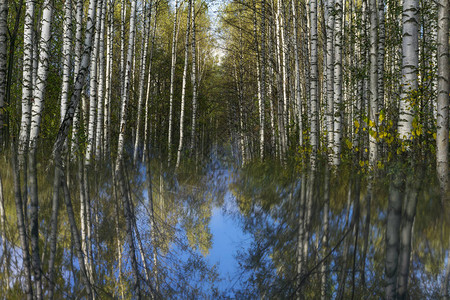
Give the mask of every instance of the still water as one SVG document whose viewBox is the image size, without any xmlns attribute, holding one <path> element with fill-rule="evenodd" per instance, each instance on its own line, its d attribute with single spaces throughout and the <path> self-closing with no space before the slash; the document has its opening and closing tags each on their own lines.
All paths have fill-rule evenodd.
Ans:
<svg viewBox="0 0 450 300">
<path fill-rule="evenodd" d="M 386 166 L 374 176 L 350 163 L 336 168 L 327 168 L 320 162 L 314 170 L 301 170 L 297 162 L 260 161 L 248 162 L 244 167 L 226 148 L 199 162 L 185 163 L 178 169 L 168 168 L 166 161 L 156 158 L 135 167 L 125 164 L 125 179 L 132 205 L 134 220 L 134 240 L 142 290 L 149 297 L 168 299 L 288 299 L 374 299 L 384 298 L 386 279 L 386 228 L 389 198 L 393 192 L 392 182 L 394 167 Z M 100 299 L 117 298 L 131 298 L 131 264 L 128 257 L 129 247 L 125 238 L 125 221 L 119 193 L 114 189 L 111 165 L 107 162 L 90 167 L 88 174 L 89 184 L 88 225 L 86 229 L 87 250 L 92 256 L 92 279 L 95 292 Z M 406 183 L 397 190 L 406 204 L 409 190 L 417 193 L 417 207 L 412 226 L 411 250 L 407 292 L 411 299 L 438 299 L 448 260 L 450 230 L 449 222 L 432 167 L 424 166 L 419 174 L 414 168 L 398 171 Z M 2 224 L 2 241 L 0 266 L 1 298 L 19 298 L 23 293 L 22 251 L 19 245 L 13 191 L 13 177 L 8 158 L 1 158 L 4 166 L 0 171 L 3 188 L 5 220 Z M 61 199 L 58 228 L 55 294 L 57 298 L 83 298 L 85 294 L 65 209 Z M 46 274 L 49 249 L 53 165 L 42 153 L 38 166 L 40 237 L 42 272 Z M 68 164 L 67 177 L 77 223 L 81 222 L 79 164 Z M 408 223 L 402 218 L 402 226 Z"/>
</svg>

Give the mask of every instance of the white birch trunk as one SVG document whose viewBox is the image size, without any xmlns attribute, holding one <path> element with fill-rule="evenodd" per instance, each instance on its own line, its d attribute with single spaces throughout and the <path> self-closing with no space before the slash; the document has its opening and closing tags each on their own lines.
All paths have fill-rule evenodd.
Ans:
<svg viewBox="0 0 450 300">
<path fill-rule="evenodd" d="M 34 33 L 33 29 L 34 19 L 34 9 L 35 5 L 34 0 L 27 0 L 26 5 L 24 31 L 23 68 L 23 74 L 22 97 L 22 101 L 21 105 L 22 109 L 20 130 L 19 137 L 19 145 L 18 149 L 19 153 L 19 164 L 21 165 L 23 161 L 23 156 L 28 148 L 31 118 L 31 102 L 33 91 L 33 53 Z"/>
<path fill-rule="evenodd" d="M 317 64 L 318 56 L 317 41 L 318 37 L 317 28 L 317 0 L 310 0 L 310 31 L 311 45 L 310 66 L 311 70 L 310 77 L 310 84 L 311 88 L 310 91 L 311 111 L 310 134 L 310 141 L 312 150 L 311 155 L 311 159 L 312 169 L 315 169 L 315 162 L 318 149 L 319 137 L 319 132 L 318 123 L 319 119 L 318 90 L 318 68 Z"/>
<path fill-rule="evenodd" d="M 86 29 L 85 33 L 84 48 L 80 61 L 80 66 L 77 74 L 73 91 L 71 95 L 71 100 L 68 106 L 64 120 L 61 124 L 59 130 L 53 149 L 53 153 L 60 151 L 67 136 L 74 117 L 75 111 L 78 106 L 81 96 L 82 89 L 85 83 L 87 74 L 89 70 L 89 65 L 92 48 L 92 35 L 94 35 L 96 7 L 97 0 L 91 0 L 89 5 Z"/>
<path fill-rule="evenodd" d="M 265 31 L 266 33 L 266 4 L 265 0 L 262 0 L 261 7 L 261 41 L 260 46 L 261 50 L 260 61 L 261 62 L 260 67 L 260 80 L 261 84 L 260 89 L 260 93 L 261 95 L 259 104 L 260 124 L 260 154 L 261 160 L 264 160 L 265 140 L 265 112 L 266 90 L 266 55 L 265 51 L 266 37 Z"/>
<path fill-rule="evenodd" d="M 29 147 L 33 150 L 36 148 L 37 139 L 40 131 L 40 126 L 42 113 L 44 102 L 44 98 L 48 69 L 51 32 L 51 25 L 53 13 L 53 5 L 50 0 L 45 0 L 43 6 L 43 13 L 41 21 L 41 34 L 39 44 L 39 58 L 37 71 L 36 84 L 34 89 L 32 110 Z"/>
<path fill-rule="evenodd" d="M 377 131 L 378 117 L 377 119 L 378 111 L 378 42 L 378 17 L 376 0 L 370 0 L 369 6 L 370 16 L 370 89 L 369 93 L 370 97 L 369 110 L 369 162 L 372 168 L 374 168 L 376 164 L 378 147 L 376 137 L 375 135 Z"/>
<path fill-rule="evenodd" d="M 97 78 L 97 70 L 98 72 L 97 64 L 100 35 L 101 22 L 102 10 L 102 5 L 105 0 L 99 0 L 97 4 L 95 30 L 95 36 L 92 50 L 90 66 L 90 75 L 89 98 L 89 117 L 88 126 L 86 155 L 85 164 L 89 165 L 95 153 L 94 145 L 95 143 L 95 126 L 96 122 L 97 102 L 97 98 L 99 98 L 97 94 L 97 89 L 98 85 Z"/>
<path fill-rule="evenodd" d="M 385 108 L 384 97 L 384 67 L 385 61 L 384 57 L 385 53 L 385 17 L 384 13 L 385 7 L 385 0 L 378 0 L 378 58 L 378 112 Z"/>
<path fill-rule="evenodd" d="M 176 54 L 178 30 L 178 0 L 176 0 L 175 5 L 175 14 L 173 24 L 172 46 L 171 63 L 170 91 L 169 100 L 169 113 L 168 136 L 168 162 L 170 163 L 171 159 L 172 139 L 172 129 L 173 107 L 174 81 L 175 77 L 176 58 Z"/>
<path fill-rule="evenodd" d="M 126 116 L 129 97 L 131 73 L 131 68 L 132 60 L 134 53 L 135 31 L 136 1 L 138 0 L 132 0 L 131 14 L 130 21 L 130 28 L 128 44 L 127 55 L 127 59 L 125 72 L 123 86 L 123 92 L 121 96 L 121 101 L 119 134 L 118 143 L 116 164 L 116 168 L 119 168 L 123 155 L 126 127 Z"/>
<path fill-rule="evenodd" d="M 114 14 L 115 0 L 111 1 L 108 1 L 108 20 L 107 43 L 107 55 L 106 70 L 105 95 L 104 114 L 103 135 L 104 139 L 103 148 L 105 155 L 105 157 L 108 157 L 110 152 L 110 118 L 112 94 L 112 82 L 113 60 L 113 49 L 114 27 Z"/>
<path fill-rule="evenodd" d="M 120 90 L 120 95 L 124 94 L 123 93 L 124 85 L 123 87 L 125 72 L 125 62 L 126 58 L 125 47 L 125 28 L 127 9 L 127 2 L 126 0 L 122 0 L 121 5 L 121 13 L 120 34 L 120 85 L 121 83 Z"/>
<path fill-rule="evenodd" d="M 144 147 L 143 152 L 145 155 L 146 151 L 150 151 L 147 139 L 149 138 L 149 127 L 150 119 L 149 121 L 150 99 L 151 87 L 152 67 L 153 53 L 154 49 L 156 33 L 157 19 L 157 14 L 158 4 L 156 4 L 154 16 L 153 26 L 152 33 L 151 46 L 149 56 L 149 64 L 148 71 L 147 86 L 145 106 L 144 129 Z"/>
<path fill-rule="evenodd" d="M 196 78 L 197 74 L 197 67 L 196 60 L 197 62 L 196 49 L 196 32 L 195 17 L 196 19 L 195 12 L 195 1 L 191 6 L 191 12 L 192 34 L 191 54 L 192 56 L 192 72 L 191 76 L 192 88 L 192 115 L 191 138 L 190 153 L 192 156 L 195 147 L 196 141 L 196 125 L 197 103 L 197 82 Z"/>
<path fill-rule="evenodd" d="M 343 21 L 343 11 L 342 0 L 335 0 L 335 19 L 334 46 L 335 53 L 334 60 L 334 126 L 333 133 L 334 131 L 333 150 L 334 153 L 333 162 L 334 165 L 340 165 L 341 144 L 342 132 L 342 85 L 342 43 Z"/>
<path fill-rule="evenodd" d="M 146 65 L 147 57 L 147 53 L 149 33 L 150 21 L 152 2 L 150 2 L 150 9 L 146 5 L 144 9 L 144 30 L 143 34 L 144 36 L 143 47 L 140 62 L 140 71 L 139 84 L 138 105 L 136 127 L 136 132 L 134 144 L 133 160 L 135 164 L 137 161 L 138 150 L 140 135 L 140 127 L 142 111 L 142 104 L 144 95 L 145 83 L 145 78 L 147 63 Z"/>
<path fill-rule="evenodd" d="M 74 66 L 74 83 L 76 82 L 78 71 L 79 73 L 80 68 L 82 52 L 82 34 L 83 4 L 83 0 L 76 0 L 76 17 L 75 22 L 76 26 L 75 41 L 75 46 L 74 53 L 75 51 Z M 75 115 L 74 115 L 72 131 L 71 152 L 72 157 L 74 157 L 75 152 L 78 145 L 78 131 L 80 128 L 80 106 L 78 105 L 75 110 Z"/>
<path fill-rule="evenodd" d="M 436 147 L 437 171 L 442 193 L 443 196 L 448 190 L 449 180 L 448 176 L 449 126 L 449 106 L 450 80 L 449 57 L 449 14 L 450 6 L 448 0 L 442 0 L 438 2 L 438 87 L 437 110 L 437 124 Z"/>
<path fill-rule="evenodd" d="M 67 109 L 69 88 L 69 80 L 71 64 L 70 65 L 71 57 L 71 53 L 72 31 L 72 5 L 71 0 L 66 0 L 64 7 L 64 13 L 63 36 L 63 79 L 61 95 L 61 104 L 60 119 L 62 123 Z"/>
<path fill-rule="evenodd" d="M 0 0 L 0 146 L 2 145 L 3 141 L 4 106 L 5 102 L 6 95 L 7 73 L 7 68 L 6 70 L 7 62 L 7 34 L 8 30 L 7 26 L 8 10 L 8 0 Z"/>
<path fill-rule="evenodd" d="M 95 140 L 95 157 L 98 161 L 101 156 L 104 137 L 103 132 L 104 102 L 105 94 L 104 96 L 105 80 L 105 73 L 104 44 L 105 20 L 107 4 L 107 0 L 103 0 L 101 16 L 100 25 L 99 39 L 98 64 L 98 70 L 99 74 L 98 79 L 97 107 L 97 114 Z"/>
<path fill-rule="evenodd" d="M 180 163 L 181 157 L 181 153 L 183 148 L 184 134 L 184 125 L 185 103 L 186 90 L 187 80 L 187 74 L 189 54 L 189 43 L 190 27 L 191 21 L 190 16 L 191 12 L 192 0 L 189 0 L 188 14 L 187 19 L 187 23 L 185 37 L 185 53 L 184 57 L 185 57 L 183 74 L 182 85 L 181 103 L 180 122 L 180 128 L 179 141 L 177 155 L 176 168 L 178 168 Z"/>
<path fill-rule="evenodd" d="M 300 65 L 299 50 L 299 41 L 297 29 L 299 25 L 297 16 L 297 12 L 296 1 L 293 0 L 291 1 L 292 5 L 293 29 L 294 55 L 295 64 L 294 83 L 294 100 L 297 108 L 296 113 L 299 131 L 299 144 L 301 148 L 303 145 L 303 128 L 301 96 L 301 83 L 300 79 L 301 75 Z"/>
<path fill-rule="evenodd" d="M 417 90 L 418 86 L 417 78 L 418 58 L 418 20 L 419 0 L 403 0 L 402 27 L 402 90 L 399 113 L 398 130 L 400 138 L 408 140 L 411 138 L 412 131 L 413 109 L 411 105 L 414 97 L 413 92 Z"/>
<path fill-rule="evenodd" d="M 327 21 L 326 44 L 327 53 L 326 60 L 326 82 L 328 114 L 327 115 L 327 128 L 328 136 L 327 134 L 328 148 L 330 149 L 334 149 L 334 46 L 333 48 L 334 32 L 335 19 L 334 14 L 334 0 L 329 0 L 327 4 L 327 10 L 328 16 Z"/>
<path fill-rule="evenodd" d="M 29 146 L 30 150 L 29 155 L 29 160 L 30 204 L 30 229 L 32 257 L 32 264 L 34 271 L 34 280 L 36 287 L 36 297 L 38 300 L 43 297 L 42 291 L 41 272 L 41 260 L 39 254 L 39 223 L 38 216 L 39 206 L 36 164 L 36 154 L 37 142 L 40 130 L 40 126 L 44 100 L 48 70 L 51 30 L 51 26 L 53 11 L 52 1 L 46 0 L 43 4 L 43 12 L 41 22 L 41 34 L 39 44 L 39 58 L 36 76 L 36 83 L 34 87 L 33 102 L 32 109 Z"/>
</svg>

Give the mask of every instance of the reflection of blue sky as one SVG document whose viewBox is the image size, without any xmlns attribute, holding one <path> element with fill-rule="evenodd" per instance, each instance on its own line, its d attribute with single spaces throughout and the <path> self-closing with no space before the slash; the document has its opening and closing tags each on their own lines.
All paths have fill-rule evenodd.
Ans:
<svg viewBox="0 0 450 300">
<path fill-rule="evenodd" d="M 227 290 L 240 287 L 240 269 L 238 263 L 235 258 L 236 251 L 248 248 L 251 242 L 251 237 L 243 232 L 241 227 L 237 220 L 230 216 L 223 208 L 213 207 L 212 216 L 210 223 L 210 228 L 213 238 L 213 244 L 208 257 L 210 264 L 217 264 L 219 272 L 223 281 L 221 282 L 219 287 L 223 290 Z M 237 209 L 234 197 L 228 191 L 225 197 L 225 207 L 233 209 Z"/>
</svg>

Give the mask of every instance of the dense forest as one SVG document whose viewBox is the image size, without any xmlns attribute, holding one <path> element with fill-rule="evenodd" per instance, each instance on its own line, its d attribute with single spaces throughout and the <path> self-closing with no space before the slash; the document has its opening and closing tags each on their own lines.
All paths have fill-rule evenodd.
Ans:
<svg viewBox="0 0 450 300">
<path fill-rule="evenodd" d="M 209 0 L 0 0 L 0 299 L 449 299 L 450 261 L 449 112 L 450 82 L 449 35 L 450 0 L 231 0 L 220 2 Z M 214 230 L 218 217 L 230 219 L 245 240 L 228 249 L 237 265 L 232 274 L 224 274 L 219 264 L 210 261 L 216 245 L 225 237 Z"/>
</svg>

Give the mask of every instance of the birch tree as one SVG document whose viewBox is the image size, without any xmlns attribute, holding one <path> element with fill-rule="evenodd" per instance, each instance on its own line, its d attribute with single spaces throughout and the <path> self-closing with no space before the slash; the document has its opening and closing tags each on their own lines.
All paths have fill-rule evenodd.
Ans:
<svg viewBox="0 0 450 300">
<path fill-rule="evenodd" d="M 409 140 L 411 136 L 413 115 L 413 98 L 417 96 L 413 94 L 417 91 L 418 85 L 417 79 L 418 57 L 418 21 L 419 0 L 403 0 L 402 27 L 402 92 L 400 102 L 398 128 L 400 138 L 404 140 Z"/>
<path fill-rule="evenodd" d="M 126 120 L 127 108 L 129 97 L 131 73 L 131 66 L 134 53 L 135 33 L 136 7 L 136 0 L 133 0 L 131 4 L 131 11 L 127 55 L 127 59 L 122 92 L 121 99 L 121 108 L 119 133 L 115 171 L 115 177 L 118 178 L 124 208 L 124 212 L 126 223 L 126 239 L 129 249 L 129 257 L 131 261 L 133 278 L 133 284 L 132 286 L 134 297 L 139 298 L 141 297 L 141 290 L 139 280 L 139 272 L 135 252 L 135 248 L 133 236 L 133 217 L 129 198 L 127 194 L 123 176 L 122 176 L 124 144 L 126 128 Z"/>
<path fill-rule="evenodd" d="M 176 168 L 178 168 L 180 164 L 181 157 L 181 153 L 183 148 L 184 134 L 184 125 L 185 103 L 186 91 L 188 66 L 189 52 L 189 35 L 190 37 L 191 14 L 192 0 L 189 0 L 188 12 L 186 29 L 185 36 L 185 51 L 184 60 L 185 58 L 184 64 L 182 84 L 181 91 L 181 101 L 180 120 L 179 141 L 177 155 Z"/>
<path fill-rule="evenodd" d="M 177 45 L 176 45 L 178 33 L 178 0 L 175 0 L 175 14 L 173 22 L 172 40 L 171 67 L 169 99 L 169 113 L 168 136 L 168 162 L 170 163 L 171 158 L 172 140 L 172 127 L 173 105 L 174 83 L 175 77 L 176 53 Z M 181 8 L 181 3 L 180 6 Z"/>
<path fill-rule="evenodd" d="M 339 165 L 340 161 L 341 148 L 342 128 L 342 43 L 343 21 L 343 11 L 342 0 L 335 0 L 334 15 L 335 13 L 334 40 L 334 73 L 333 77 L 334 81 L 334 126 L 333 130 L 334 134 L 333 143 L 333 154 L 334 152 L 333 161 L 333 165 Z"/>
<path fill-rule="evenodd" d="M 105 85 L 105 67 L 104 46 L 105 26 L 107 7 L 107 0 L 103 0 L 100 23 L 99 40 L 98 65 L 98 92 L 96 125 L 95 142 L 95 156 L 97 160 L 101 157 L 103 142 L 104 138 L 103 133 L 104 103 L 105 95 L 104 96 Z"/>
<path fill-rule="evenodd" d="M 83 0 L 77 0 L 76 3 L 75 29 L 75 36 L 74 59 L 74 64 L 73 62 L 74 70 L 74 83 L 76 83 L 77 78 L 80 68 L 82 53 L 82 47 L 83 43 L 82 38 L 82 30 L 83 8 Z M 75 114 L 73 120 L 72 134 L 71 147 L 71 153 L 73 157 L 78 145 L 78 137 L 80 126 L 80 110 L 79 105 L 75 109 Z"/>
<path fill-rule="evenodd" d="M 326 42 L 326 78 L 327 100 L 327 107 L 328 111 L 327 120 L 327 138 L 328 146 L 331 151 L 330 152 L 334 151 L 334 76 L 334 49 L 333 45 L 334 37 L 334 25 L 335 21 L 334 6 L 334 0 L 329 0 L 327 3 L 327 9 L 328 15 L 327 19 Z"/>
<path fill-rule="evenodd" d="M 448 191 L 448 167 L 449 121 L 449 95 L 450 91 L 449 48 L 449 12 L 450 6 L 448 0 L 438 1 L 438 27 L 437 31 L 438 37 L 438 79 L 437 118 L 436 154 L 437 164 L 438 177 L 441 186 L 442 196 Z"/>
<path fill-rule="evenodd" d="M 150 134 L 149 125 L 149 116 L 151 91 L 152 75 L 152 68 L 153 56 L 154 50 L 157 24 L 158 2 L 155 4 L 154 21 L 153 19 L 152 34 L 151 43 L 149 57 L 149 65 L 148 70 L 146 98 L 145 104 L 144 131 L 144 146 L 143 151 L 144 155 L 147 151 L 150 151 L 148 144 L 149 134 Z"/>
<path fill-rule="evenodd" d="M 115 0 L 111 1 L 108 1 L 108 20 L 107 42 L 106 63 L 106 74 L 105 91 L 104 116 L 103 133 L 104 141 L 103 148 L 106 158 L 110 152 L 110 131 L 111 111 L 112 89 L 113 63 L 113 49 L 114 27 L 114 14 Z"/>
<path fill-rule="evenodd" d="M 311 66 L 310 81 L 311 85 L 310 94 L 311 105 L 310 136 L 310 141 L 312 150 L 311 155 L 311 161 L 312 169 L 316 168 L 315 167 L 315 162 L 318 149 L 319 137 L 319 103 L 318 78 L 318 67 L 317 62 L 318 56 L 317 41 L 318 37 L 317 26 L 317 0 L 312 0 L 309 2 L 310 6 L 310 23 L 311 53 L 310 57 L 311 61 L 310 68 Z"/>
<path fill-rule="evenodd" d="M 97 99 L 100 98 L 97 92 L 98 83 L 97 79 L 97 65 L 99 50 L 98 52 L 99 47 L 100 35 L 102 12 L 102 5 L 105 0 L 99 0 L 97 4 L 96 12 L 95 31 L 95 36 L 93 44 L 90 66 L 90 73 L 89 96 L 89 114 L 87 146 L 86 151 L 86 159 L 85 163 L 88 165 L 91 163 L 92 157 L 95 153 L 95 133 L 97 105 Z"/>
<path fill-rule="evenodd" d="M 190 146 L 191 156 L 193 153 L 196 141 L 196 125 L 197 103 L 197 78 L 196 80 L 197 72 L 197 67 L 196 63 L 197 59 L 196 52 L 196 26 L 195 22 L 196 18 L 195 5 L 195 0 L 191 0 L 194 1 L 191 5 L 191 12 L 192 36 L 191 50 L 192 64 L 191 82 L 192 84 L 192 114 L 191 137 L 191 142 Z"/>
<path fill-rule="evenodd" d="M 37 141 L 40 129 L 40 125 L 41 121 L 48 70 L 51 26 L 53 11 L 52 2 L 49 0 L 43 2 L 43 10 L 40 27 L 41 27 L 41 34 L 39 42 L 39 56 L 36 81 L 34 88 L 31 121 L 29 146 L 30 150 L 29 157 L 29 163 L 30 205 L 30 229 L 31 241 L 32 261 L 34 280 L 36 287 L 36 299 L 42 299 L 41 264 L 39 245 L 39 224 L 38 215 L 39 207 L 36 164 L 36 159 Z"/>
<path fill-rule="evenodd" d="M 377 129 L 378 120 L 377 116 L 378 112 L 378 89 L 379 91 L 378 72 L 379 67 L 378 64 L 378 10 L 376 0 L 371 0 L 369 5 L 370 15 L 370 93 L 369 126 L 369 160 L 370 164 L 374 169 L 377 159 L 377 155 L 378 147 L 375 133 Z"/>
<path fill-rule="evenodd" d="M 18 149 L 19 153 L 19 162 L 23 161 L 23 156 L 26 152 L 28 148 L 30 130 L 31 116 L 31 104 L 33 81 L 32 71 L 33 69 L 33 50 L 34 32 L 33 28 L 34 20 L 34 9 L 35 5 L 34 0 L 27 0 L 26 5 L 24 29 L 24 39 L 23 62 L 23 77 L 21 113 L 21 123 L 19 137 L 19 145 Z"/>
<path fill-rule="evenodd" d="M 7 26 L 8 10 L 8 0 L 1 0 L 0 3 L 0 146 L 2 146 L 3 140 L 3 136 L 4 110 L 6 94 L 7 74 L 7 34 L 8 30 Z"/>
<path fill-rule="evenodd" d="M 23 203 L 21 191 L 20 174 L 18 163 L 17 155 L 13 151 L 12 164 L 13 173 L 14 191 L 14 196 L 17 220 L 17 226 L 19 234 L 20 246 L 22 254 L 22 262 L 24 270 L 25 280 L 25 292 L 27 300 L 32 300 L 34 295 L 33 290 L 33 283 L 31 277 L 32 271 L 31 264 L 31 260 L 29 250 L 29 242 L 27 236 L 27 232 L 25 224 L 25 220 L 26 216 L 24 214 L 23 207 Z M 14 145 L 12 149 L 15 149 Z"/>
<path fill-rule="evenodd" d="M 147 54 L 150 25 L 151 19 L 150 21 L 152 6 L 152 2 L 151 0 L 148 8 L 146 3 L 144 10 L 144 29 L 143 33 L 144 37 L 143 46 L 140 62 L 140 67 L 139 86 L 138 105 L 136 127 L 136 134 L 134 144 L 134 149 L 133 160 L 136 164 L 140 135 L 140 127 L 142 111 L 142 104 L 144 95 L 145 83 L 145 76 L 147 68 L 146 69 L 147 63 Z"/>
</svg>

